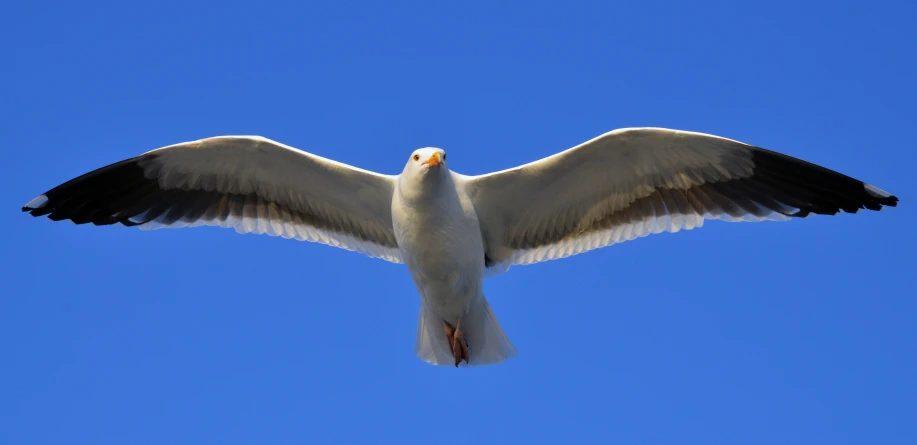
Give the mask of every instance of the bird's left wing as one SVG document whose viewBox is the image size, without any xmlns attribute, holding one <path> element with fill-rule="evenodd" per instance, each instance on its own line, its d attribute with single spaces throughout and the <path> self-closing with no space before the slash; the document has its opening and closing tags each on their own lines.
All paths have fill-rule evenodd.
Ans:
<svg viewBox="0 0 917 445">
<path fill-rule="evenodd" d="M 36 216 L 48 215 L 51 220 L 70 220 L 78 224 L 90 223 L 102 225 L 119 223 L 143 228 L 184 227 L 203 225 L 234 227 L 238 233 L 266 234 L 316 242 L 356 251 L 393 262 L 402 262 L 393 231 L 391 205 L 395 177 L 373 173 L 317 156 L 261 137 L 251 136 L 223 136 L 171 145 L 84 174 L 46 192 L 25 205 L 22 210 Z"/>
<path fill-rule="evenodd" d="M 883 205 L 895 206 L 899 199 L 877 188 L 836 172 L 792 157 L 712 135 L 658 128 L 635 128 L 616 130 L 550 157 L 512 169 L 480 176 L 461 177 L 465 189 L 472 201 L 481 223 L 488 266 L 498 272 L 512 264 L 527 264 L 565 257 L 654 233 L 679 231 L 701 226 L 705 218 L 732 221 L 783 220 L 815 214 L 835 214 L 840 211 L 855 212 L 862 208 L 878 211 Z"/>
</svg>

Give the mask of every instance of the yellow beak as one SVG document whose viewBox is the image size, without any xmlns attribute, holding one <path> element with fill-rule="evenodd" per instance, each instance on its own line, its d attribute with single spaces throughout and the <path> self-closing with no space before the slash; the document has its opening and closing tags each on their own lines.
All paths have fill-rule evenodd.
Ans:
<svg viewBox="0 0 917 445">
<path fill-rule="evenodd" d="M 441 165 L 441 161 L 439 152 L 435 152 L 430 156 L 431 157 L 420 165 L 430 165 L 431 167 L 435 166 L 439 166 Z"/>
</svg>

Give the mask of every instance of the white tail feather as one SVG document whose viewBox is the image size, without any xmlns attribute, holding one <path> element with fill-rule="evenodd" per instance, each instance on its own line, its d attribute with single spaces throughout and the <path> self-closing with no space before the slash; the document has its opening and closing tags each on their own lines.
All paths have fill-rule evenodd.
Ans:
<svg viewBox="0 0 917 445">
<path fill-rule="evenodd" d="M 484 296 L 479 303 L 475 304 L 464 317 L 461 326 L 468 344 L 470 365 L 482 365 L 499 363 L 515 356 L 518 352 L 504 333 Z M 436 316 L 423 302 L 420 309 L 417 334 L 415 346 L 415 354 L 429 364 L 454 366 L 454 359 L 445 336 L 442 319 Z"/>
</svg>

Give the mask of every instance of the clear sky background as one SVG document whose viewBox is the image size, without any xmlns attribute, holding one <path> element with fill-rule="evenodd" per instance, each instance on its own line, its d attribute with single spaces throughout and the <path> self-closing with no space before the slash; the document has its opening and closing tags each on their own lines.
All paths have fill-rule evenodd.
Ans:
<svg viewBox="0 0 917 445">
<path fill-rule="evenodd" d="M 0 299 L 0 444 L 251 444 L 364 443 L 917 444 L 917 305 L 913 224 L 917 217 L 914 175 L 917 111 L 917 3 L 913 2 L 527 2 L 288 2 L 51 2 L 8 3 L 0 19 L 3 239 Z M 153 231 L 56 223 L 20 214 L 21 205 L 55 185 L 90 170 L 164 145 L 223 134 L 258 134 L 362 168 L 398 174 L 411 151 L 422 146 L 444 147 L 456 172 L 478 174 L 531 162 L 621 126 L 660 126 L 718 134 L 797 156 L 874 184 L 902 198 L 898 209 L 778 223 L 734 224 L 711 221 L 701 230 L 651 236 L 567 259 L 522 267 L 485 282 L 485 293 L 520 355 L 498 366 L 463 369 L 428 366 L 413 355 L 419 298 L 405 268 L 335 248 L 214 228 Z"/>
</svg>

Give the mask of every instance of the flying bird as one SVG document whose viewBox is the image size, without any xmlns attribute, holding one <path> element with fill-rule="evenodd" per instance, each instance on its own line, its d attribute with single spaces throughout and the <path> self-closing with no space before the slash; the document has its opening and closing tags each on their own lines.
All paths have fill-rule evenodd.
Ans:
<svg viewBox="0 0 917 445">
<path fill-rule="evenodd" d="M 138 226 L 145 229 L 208 226 L 232 227 L 239 233 L 265 234 L 326 244 L 406 265 L 421 298 L 415 348 L 416 355 L 430 364 L 462 366 L 500 363 L 518 353 L 504 333 L 482 290 L 483 277 L 506 271 L 509 267 L 562 258 L 652 234 L 702 227 L 705 219 L 732 221 L 779 221 L 819 214 L 829 215 L 897 205 L 898 198 L 869 184 L 797 158 L 714 135 L 660 128 L 630 128 L 611 131 L 560 153 L 518 167 L 479 176 L 467 176 L 451 171 L 444 149 L 424 147 L 411 153 L 400 175 L 385 175 L 349 166 L 259 136 L 220 136 L 167 146 L 94 170 L 53 188 L 24 205 L 23 212 L 81 224 Z"/>
</svg>

